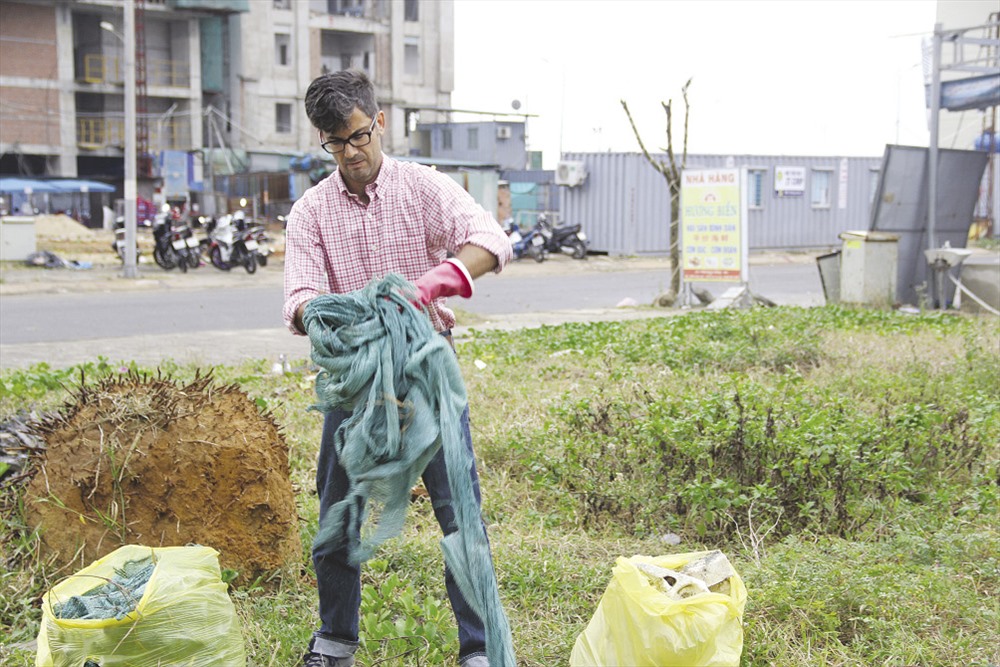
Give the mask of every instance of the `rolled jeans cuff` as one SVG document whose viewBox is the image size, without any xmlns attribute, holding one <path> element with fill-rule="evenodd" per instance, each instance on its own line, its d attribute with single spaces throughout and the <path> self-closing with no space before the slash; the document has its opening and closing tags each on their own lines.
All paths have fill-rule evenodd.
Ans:
<svg viewBox="0 0 1000 667">
<path fill-rule="evenodd" d="M 335 638 L 331 636 L 315 631 L 310 651 L 326 656 L 336 658 L 345 658 L 354 656 L 358 646 L 358 642 L 352 642 Z"/>
</svg>

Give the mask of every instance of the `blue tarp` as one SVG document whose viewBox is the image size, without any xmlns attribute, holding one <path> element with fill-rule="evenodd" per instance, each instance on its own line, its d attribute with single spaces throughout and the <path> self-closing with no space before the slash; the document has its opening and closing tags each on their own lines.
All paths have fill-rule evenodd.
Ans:
<svg viewBox="0 0 1000 667">
<path fill-rule="evenodd" d="M 114 192 L 115 188 L 107 184 L 95 181 L 75 179 L 59 179 L 44 182 L 55 187 L 58 192 L 71 193 L 94 192 Z"/>
<path fill-rule="evenodd" d="M 9 193 L 25 193 L 29 190 L 33 192 L 56 192 L 60 191 L 46 182 L 33 179 L 29 179 L 13 177 L 0 177 L 0 192 Z"/>
<path fill-rule="evenodd" d="M 35 193 L 41 192 L 60 193 L 107 192 L 115 192 L 114 187 L 101 182 L 77 179 L 67 179 L 45 180 L 11 177 L 1 177 L 0 182 L 0 192 L 11 193 L 24 193 L 29 190 Z"/>
</svg>

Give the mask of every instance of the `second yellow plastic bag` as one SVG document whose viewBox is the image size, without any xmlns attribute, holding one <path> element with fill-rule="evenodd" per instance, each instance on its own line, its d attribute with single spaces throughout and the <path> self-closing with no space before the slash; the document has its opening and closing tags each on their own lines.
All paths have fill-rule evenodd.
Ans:
<svg viewBox="0 0 1000 667">
<path fill-rule="evenodd" d="M 236 612 L 221 576 L 217 552 L 209 547 L 197 546 L 155 548 L 127 544 L 57 584 L 43 598 L 43 617 L 38 639 L 37 667 L 79 667 L 89 660 L 103 667 L 157 667 L 163 665 L 194 667 L 244 667 L 246 662 L 242 636 Z M 119 620 L 114 618 L 80 619 L 56 618 L 53 610 L 74 596 L 82 596 L 116 575 L 125 563 L 151 557 L 155 566 L 133 611 Z"/>
<path fill-rule="evenodd" d="M 683 599 L 673 599 L 652 585 L 648 577 L 635 566 L 640 562 L 676 571 L 711 552 L 692 552 L 658 557 L 634 556 L 630 559 L 618 558 L 609 584 L 587 628 L 578 636 L 570 658 L 570 667 L 738 667 L 743 645 L 742 616 L 747 596 L 746 588 L 735 570 L 730 579 L 730 593 L 706 593 Z"/>
</svg>

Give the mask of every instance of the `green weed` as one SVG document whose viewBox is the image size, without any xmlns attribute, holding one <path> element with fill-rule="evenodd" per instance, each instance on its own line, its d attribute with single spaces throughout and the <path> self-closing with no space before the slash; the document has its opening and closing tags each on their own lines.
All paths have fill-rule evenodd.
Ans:
<svg viewBox="0 0 1000 667">
<path fill-rule="evenodd" d="M 995 319 L 826 307 L 704 312 L 642 321 L 574 324 L 513 332 L 478 332 L 458 347 L 468 389 L 488 527 L 500 589 L 511 623 L 520 667 L 566 665 L 573 643 L 594 612 L 617 557 L 723 548 L 748 586 L 743 666 L 987 665 L 1000 663 L 1000 478 L 1000 326 Z M 283 426 L 298 501 L 304 547 L 301 560 L 270 579 L 232 590 L 252 666 L 296 664 L 318 622 L 309 546 L 318 521 L 313 478 L 322 417 L 305 409 L 315 400 L 308 360 L 290 375 L 271 375 L 266 360 L 213 369 L 221 382 L 237 382 Z M 456 629 L 445 594 L 439 530 L 426 503 L 416 503 L 402 537 L 388 542 L 363 569 L 361 664 L 448 665 L 457 653 Z M 0 530 L 0 637 L 0 663 L 26 666 L 34 662 L 30 650 L 15 647 L 38 633 L 38 599 L 55 579 L 15 501 Z M 5 414 L 57 405 L 80 370 L 36 369 L 0 375 L 0 410 Z M 180 378 L 195 374 L 192 367 L 172 366 L 169 371 Z M 98 364 L 86 371 L 87 378 L 116 369 Z"/>
</svg>

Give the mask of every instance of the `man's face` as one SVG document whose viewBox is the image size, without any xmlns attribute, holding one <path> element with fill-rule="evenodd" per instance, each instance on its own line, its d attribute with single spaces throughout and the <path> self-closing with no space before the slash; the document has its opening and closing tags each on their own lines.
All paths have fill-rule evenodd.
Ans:
<svg viewBox="0 0 1000 667">
<path fill-rule="evenodd" d="M 384 129 L 385 120 L 383 111 L 377 112 L 374 118 L 367 116 L 360 108 L 355 108 L 344 129 L 333 133 L 320 132 L 320 142 L 334 142 L 329 144 L 344 181 L 353 192 L 357 188 L 363 190 L 364 186 L 374 181 L 378 175 L 382 160 L 381 135 Z M 352 144 L 357 143 L 364 144 L 370 131 L 370 142 L 359 147 Z"/>
</svg>

